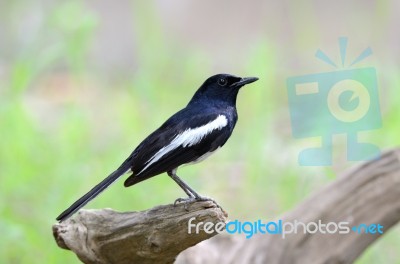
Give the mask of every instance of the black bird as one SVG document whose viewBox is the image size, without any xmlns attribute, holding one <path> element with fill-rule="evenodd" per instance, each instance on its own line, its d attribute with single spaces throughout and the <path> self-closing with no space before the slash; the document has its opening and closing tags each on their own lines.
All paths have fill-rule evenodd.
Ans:
<svg viewBox="0 0 400 264">
<path fill-rule="evenodd" d="M 182 165 L 195 163 L 203 160 L 219 148 L 223 146 L 231 135 L 238 118 L 236 107 L 236 101 L 239 90 L 242 86 L 257 81 L 257 77 L 242 78 L 227 74 L 218 74 L 207 79 L 196 92 L 186 107 L 181 110 L 168 119 L 164 124 L 147 137 L 117 169 L 58 216 L 56 220 L 61 221 L 65 220 L 98 195 L 121 176 L 127 173 L 133 173 L 124 181 L 125 188 L 165 172 L 182 188 L 189 197 L 185 199 L 180 198 L 176 201 L 201 200 L 210 200 L 199 195 L 176 175 L 177 168 Z"/>
</svg>

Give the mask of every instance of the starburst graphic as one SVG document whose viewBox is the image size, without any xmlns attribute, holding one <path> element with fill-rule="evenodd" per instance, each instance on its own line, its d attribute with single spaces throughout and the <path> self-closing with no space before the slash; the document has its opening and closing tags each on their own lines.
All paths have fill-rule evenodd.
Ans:
<svg viewBox="0 0 400 264">
<path fill-rule="evenodd" d="M 347 52 L 347 48 L 348 38 L 346 37 L 340 37 L 338 42 L 339 42 L 340 53 L 341 57 L 341 66 L 345 68 L 345 64 Z M 320 49 L 319 48 L 314 56 L 326 63 L 336 68 L 338 68 L 338 66 Z M 354 61 L 349 64 L 349 68 L 350 67 L 363 60 L 369 56 L 372 55 L 372 49 L 368 46 Z"/>
</svg>

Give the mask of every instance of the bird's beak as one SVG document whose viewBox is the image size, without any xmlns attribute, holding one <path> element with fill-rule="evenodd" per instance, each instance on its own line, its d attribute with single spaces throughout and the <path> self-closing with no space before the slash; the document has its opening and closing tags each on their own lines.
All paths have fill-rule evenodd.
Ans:
<svg viewBox="0 0 400 264">
<path fill-rule="evenodd" d="M 256 77 L 245 77 L 241 79 L 241 80 L 237 82 L 232 84 L 231 87 L 241 87 L 247 84 L 257 81 L 259 79 Z"/>
</svg>

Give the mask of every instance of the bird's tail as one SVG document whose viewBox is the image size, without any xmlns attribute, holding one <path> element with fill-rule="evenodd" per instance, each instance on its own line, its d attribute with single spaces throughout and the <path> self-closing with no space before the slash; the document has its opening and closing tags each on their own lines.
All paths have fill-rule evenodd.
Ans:
<svg viewBox="0 0 400 264">
<path fill-rule="evenodd" d="M 121 176 L 126 173 L 129 168 L 125 168 L 124 164 L 122 164 L 120 168 L 119 168 L 94 187 L 87 193 L 75 202 L 68 208 L 59 215 L 56 219 L 58 221 L 64 221 L 93 199 L 97 196 Z"/>
</svg>

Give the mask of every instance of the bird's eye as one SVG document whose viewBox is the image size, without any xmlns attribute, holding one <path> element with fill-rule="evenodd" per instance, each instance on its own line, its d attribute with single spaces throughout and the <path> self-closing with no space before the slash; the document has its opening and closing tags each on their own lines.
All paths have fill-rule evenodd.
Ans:
<svg viewBox="0 0 400 264">
<path fill-rule="evenodd" d="M 225 86 L 227 83 L 226 79 L 225 78 L 221 78 L 218 80 L 218 84 L 221 86 Z"/>
</svg>

